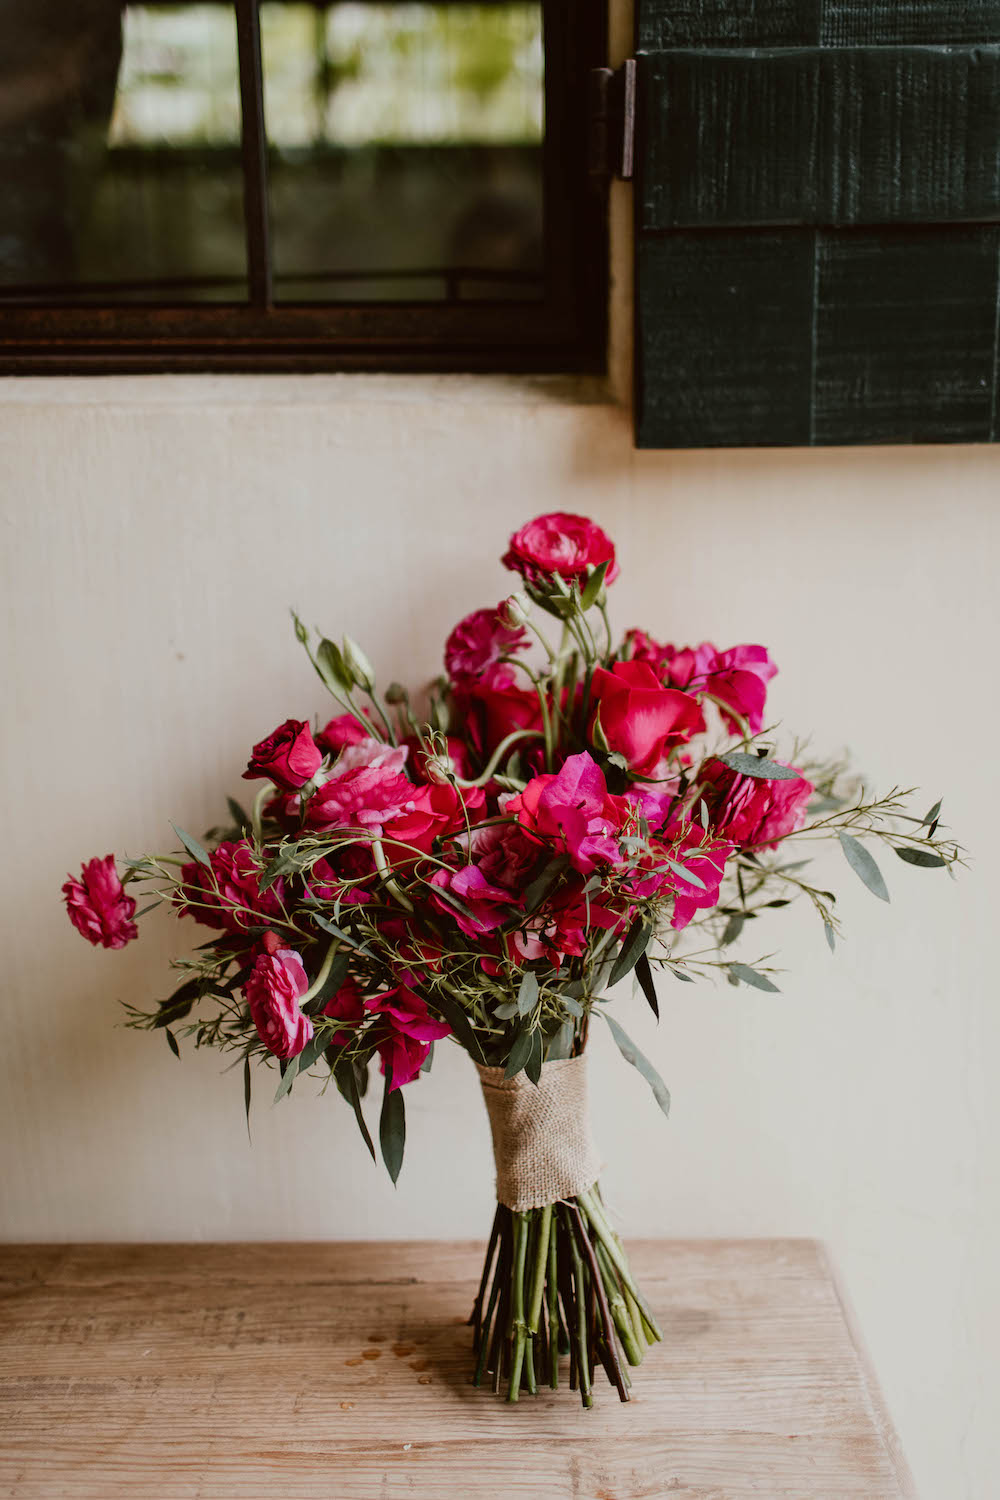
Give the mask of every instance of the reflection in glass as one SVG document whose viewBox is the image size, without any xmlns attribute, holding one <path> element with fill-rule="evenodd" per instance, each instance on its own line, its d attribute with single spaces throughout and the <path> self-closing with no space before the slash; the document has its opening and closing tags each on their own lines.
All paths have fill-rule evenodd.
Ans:
<svg viewBox="0 0 1000 1500">
<path fill-rule="evenodd" d="M 1 0 L 0 25 L 0 293 L 30 301 L 186 301 L 246 299 L 246 277 L 240 156 L 240 110 L 234 10 L 231 5 L 130 6 L 123 12 L 117 0 Z"/>
<path fill-rule="evenodd" d="M 543 60 L 540 4 L 338 3 L 325 8 L 266 0 L 261 9 L 266 121 L 270 144 L 270 200 L 277 298 L 289 301 L 532 299 L 542 296 L 542 212 Z"/>
</svg>

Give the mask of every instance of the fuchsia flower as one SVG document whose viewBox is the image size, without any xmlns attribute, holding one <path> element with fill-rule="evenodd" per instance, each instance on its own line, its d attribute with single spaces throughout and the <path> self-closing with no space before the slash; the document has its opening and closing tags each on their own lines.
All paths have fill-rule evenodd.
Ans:
<svg viewBox="0 0 1000 1500">
<path fill-rule="evenodd" d="M 449 783 L 431 783 L 420 787 L 411 787 L 411 801 L 409 807 L 394 818 L 385 831 L 385 851 L 390 863 L 397 864 L 412 859 L 414 849 L 428 854 L 436 841 L 465 830 L 467 817 L 470 823 L 478 822 L 486 812 L 486 796 L 482 788 L 457 788 Z"/>
<path fill-rule="evenodd" d="M 379 838 L 386 823 L 406 812 L 412 811 L 415 788 L 402 772 L 409 752 L 405 747 L 394 748 L 372 738 L 343 746 L 329 776 L 308 801 L 305 817 L 306 826 L 313 831 L 326 831 L 342 827 L 364 828 Z"/>
<path fill-rule="evenodd" d="M 516 730 L 541 731 L 541 710 L 536 692 L 513 684 L 498 685 L 485 681 L 462 683 L 454 693 L 455 710 L 465 722 L 467 735 L 478 753 L 486 760 L 503 739 Z"/>
<path fill-rule="evenodd" d="M 243 778 L 249 780 L 266 778 L 285 791 L 294 792 L 311 779 L 322 763 L 322 753 L 315 743 L 307 722 L 288 719 L 269 736 L 255 746 Z"/>
<path fill-rule="evenodd" d="M 285 888 L 283 880 L 279 879 L 266 891 L 260 891 L 261 866 L 248 840 L 222 842 L 209 856 L 211 870 L 194 861 L 184 864 L 181 870 L 182 890 L 177 898 L 181 916 L 192 915 L 200 924 L 234 933 L 244 932 L 249 926 L 280 917 Z"/>
<path fill-rule="evenodd" d="M 391 1088 L 396 1089 L 412 1081 L 418 1074 L 430 1050 L 430 1043 L 451 1034 L 449 1025 L 431 1017 L 424 1001 L 411 985 L 415 982 L 412 974 L 406 973 L 395 988 L 365 1000 L 365 1009 L 384 1018 L 389 1029 L 378 1044 L 383 1074 L 391 1070 Z"/>
<path fill-rule="evenodd" d="M 597 667 L 593 675 L 592 697 L 596 704 L 589 728 L 593 738 L 599 713 L 600 729 L 609 748 L 623 755 L 632 771 L 645 775 L 654 775 L 666 751 L 676 745 L 682 744 L 707 727 L 697 700 L 685 692 L 663 687 L 652 667 L 645 661 L 616 662 L 610 671 Z"/>
<path fill-rule="evenodd" d="M 768 780 L 742 775 L 713 757 L 702 768 L 700 780 L 704 788 L 697 802 L 705 801 L 712 830 L 743 847 L 775 847 L 779 840 L 804 825 L 808 801 L 815 788 L 800 772 L 794 779 Z"/>
<path fill-rule="evenodd" d="M 448 677 L 455 683 L 480 680 L 492 686 L 507 686 L 515 680 L 511 667 L 499 661 L 502 655 L 525 649 L 529 638 L 523 628 L 506 623 L 500 613 L 502 605 L 492 609 L 484 608 L 469 614 L 452 631 L 445 645 L 445 664 Z"/>
<path fill-rule="evenodd" d="M 317 743 L 325 752 L 335 756 L 345 745 L 354 745 L 364 742 L 372 737 L 352 713 L 344 713 L 331 719 L 317 736 Z"/>
<path fill-rule="evenodd" d="M 440 910 L 453 918 L 461 930 L 471 937 L 476 937 L 502 926 L 510 916 L 509 908 L 517 899 L 510 891 L 489 882 L 479 866 L 471 864 L 454 871 L 437 870 L 429 883 L 440 890 L 449 891 L 466 909 L 460 910 L 439 896 L 431 895 L 432 903 Z"/>
<path fill-rule="evenodd" d="M 273 952 L 266 951 L 258 956 L 243 991 L 261 1041 L 274 1056 L 287 1060 L 299 1054 L 314 1035 L 314 1025 L 299 1007 L 299 998 L 307 991 L 309 982 L 300 958 L 294 950 L 278 948 Z"/>
<path fill-rule="evenodd" d="M 69 918 L 78 931 L 93 945 L 118 950 L 138 936 L 138 928 L 132 919 L 136 910 L 136 901 L 126 895 L 116 870 L 114 854 L 95 858 L 82 865 L 80 880 L 68 875 L 62 890 Z"/>
<path fill-rule="evenodd" d="M 364 997 L 358 982 L 352 977 L 348 976 L 322 1009 L 324 1015 L 349 1022 L 356 1028 L 366 1017 Z M 343 1045 L 350 1041 L 353 1034 L 351 1031 L 337 1030 L 330 1035 L 331 1045 Z"/>
<path fill-rule="evenodd" d="M 680 689 L 697 697 L 707 694 L 718 700 L 724 721 L 731 733 L 741 728 L 733 713 L 747 721 L 752 733 L 758 733 L 763 725 L 767 682 L 776 675 L 777 669 L 764 646 L 749 644 L 739 645 L 721 652 L 708 641 L 693 648 L 658 643 L 641 630 L 627 631 L 626 639 L 631 659 L 648 664 L 666 686 Z"/>
<path fill-rule="evenodd" d="M 618 835 L 629 815 L 629 808 L 624 798 L 610 795 L 602 772 L 588 753 L 584 752 L 567 758 L 558 774 L 543 774 L 532 779 L 522 792 L 506 802 L 505 813 L 517 817 L 521 825 L 553 841 L 568 854 L 572 864 L 580 873 L 589 874 L 598 862 L 615 864 L 621 861 Z"/>
<path fill-rule="evenodd" d="M 604 531 L 588 518 L 570 513 L 556 512 L 539 516 L 519 529 L 510 539 L 509 550 L 502 559 L 504 566 L 519 573 L 530 583 L 542 583 L 547 575 L 557 574 L 566 579 L 580 578 L 590 570 L 604 562 L 610 563 L 605 582 L 611 583 L 618 575 L 614 545 Z"/>
<path fill-rule="evenodd" d="M 735 850 L 734 842 L 708 836 L 699 825 L 681 824 L 672 830 L 675 841 L 665 852 L 678 864 L 691 872 L 701 884 L 686 880 L 683 875 L 672 869 L 666 870 L 664 885 L 674 892 L 674 905 L 671 926 L 675 929 L 686 927 L 698 910 L 716 907 L 727 860 Z"/>
</svg>

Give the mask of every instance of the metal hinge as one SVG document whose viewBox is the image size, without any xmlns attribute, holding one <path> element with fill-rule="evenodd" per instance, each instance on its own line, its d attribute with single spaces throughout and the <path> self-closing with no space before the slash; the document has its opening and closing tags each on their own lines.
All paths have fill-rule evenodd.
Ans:
<svg viewBox="0 0 1000 1500">
<path fill-rule="evenodd" d="M 629 180 L 633 176 L 635 127 L 636 61 L 630 57 L 619 69 L 603 68 L 593 69 L 590 73 L 590 106 L 588 158 L 590 176 L 596 183 L 605 184 L 613 177 Z"/>
</svg>

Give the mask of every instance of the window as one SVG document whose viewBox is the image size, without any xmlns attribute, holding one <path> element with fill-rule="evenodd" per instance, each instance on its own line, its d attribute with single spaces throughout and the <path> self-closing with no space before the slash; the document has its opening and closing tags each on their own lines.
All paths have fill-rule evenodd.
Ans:
<svg viewBox="0 0 1000 1500">
<path fill-rule="evenodd" d="M 603 358 L 606 258 L 602 201 L 587 179 L 587 78 L 604 59 L 603 7 L 592 0 L 248 0 L 119 6 L 118 0 L 9 0 L 0 18 L 0 362 L 3 372 L 71 370 L 424 368 L 530 370 L 600 368 Z"/>
</svg>

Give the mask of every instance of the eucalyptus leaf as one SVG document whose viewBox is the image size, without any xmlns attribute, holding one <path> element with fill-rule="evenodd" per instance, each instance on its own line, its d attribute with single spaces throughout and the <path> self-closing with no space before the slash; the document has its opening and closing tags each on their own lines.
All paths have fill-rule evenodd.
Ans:
<svg viewBox="0 0 1000 1500">
<path fill-rule="evenodd" d="M 668 965 L 670 971 L 675 978 L 683 982 L 690 983 L 695 983 L 693 976 L 689 975 L 682 970 L 678 968 Z"/>
<path fill-rule="evenodd" d="M 884 879 L 875 860 L 868 850 L 853 836 L 843 832 L 838 836 L 841 846 L 849 864 L 862 881 L 874 895 L 885 902 L 889 902 L 890 898 Z"/>
<path fill-rule="evenodd" d="M 532 1051 L 533 1043 L 533 1033 L 526 1030 L 519 1033 L 514 1042 L 507 1060 L 504 1072 L 505 1079 L 512 1078 L 524 1068 Z"/>
<path fill-rule="evenodd" d="M 344 943 L 350 948 L 369 957 L 375 957 L 368 946 L 354 937 L 347 931 L 320 913 L 313 911 L 312 916 L 314 921 L 327 932 Z"/>
<path fill-rule="evenodd" d="M 197 1000 L 201 999 L 202 987 L 202 979 L 193 979 L 186 982 L 166 1000 L 160 1002 L 154 1024 L 156 1028 L 165 1027 L 176 1021 L 183 1019 L 189 1014 Z"/>
<path fill-rule="evenodd" d="M 946 866 L 947 861 L 930 851 L 920 848 L 896 847 L 895 852 L 900 859 L 909 864 L 924 868 L 938 868 Z"/>
<path fill-rule="evenodd" d="M 508 1020 L 519 1014 L 519 1006 L 517 1001 L 512 1002 L 504 1002 L 498 1005 L 494 1009 L 494 1016 L 500 1020 Z"/>
<path fill-rule="evenodd" d="M 239 802 L 229 795 L 227 801 L 228 808 L 234 824 L 243 834 L 252 828 L 252 821 Z"/>
<path fill-rule="evenodd" d="M 941 810 L 943 799 L 939 799 L 931 808 L 922 821 L 924 825 L 934 824 L 937 820 Z"/>
<path fill-rule="evenodd" d="M 536 1029 L 531 1035 L 531 1049 L 525 1064 L 525 1074 L 536 1087 L 539 1082 L 543 1059 L 543 1038 L 540 1030 Z"/>
<path fill-rule="evenodd" d="M 392 1080 L 391 1069 L 387 1068 L 386 1073 L 379 1127 L 379 1139 L 383 1159 L 392 1182 L 396 1185 L 401 1169 L 405 1146 L 406 1127 L 405 1118 L 405 1106 L 402 1089 L 391 1089 Z"/>
<path fill-rule="evenodd" d="M 584 1013 L 583 1007 L 577 999 L 563 992 L 560 997 L 563 1008 L 572 1016 L 578 1018 L 582 1017 Z"/>
<path fill-rule="evenodd" d="M 643 952 L 637 961 L 635 968 L 636 977 L 653 1014 L 658 1021 L 660 1016 L 657 996 L 650 964 L 647 955 Z"/>
<path fill-rule="evenodd" d="M 727 966 L 730 976 L 753 987 L 767 992 L 780 993 L 779 988 L 765 975 L 748 965 L 741 963 L 732 963 Z"/>
<path fill-rule="evenodd" d="M 467 1012 L 455 997 L 443 991 L 436 991 L 433 995 L 430 1003 L 450 1026 L 457 1040 L 475 1062 L 485 1063 L 485 1057 Z"/>
<path fill-rule="evenodd" d="M 517 1003 L 518 1013 L 522 1016 L 531 1015 L 538 1001 L 539 989 L 537 975 L 532 971 L 526 970 L 523 975 L 518 992 Z"/>
<path fill-rule="evenodd" d="M 701 890 L 705 890 L 706 886 L 702 878 L 685 865 L 667 858 L 666 864 L 686 882 Z"/>
<path fill-rule="evenodd" d="M 628 1062 L 635 1066 L 648 1083 L 658 1104 L 665 1115 L 669 1116 L 670 1100 L 669 1092 L 657 1071 L 610 1014 L 602 1011 L 614 1038 L 622 1054 Z"/>
<path fill-rule="evenodd" d="M 721 946 L 728 946 L 737 940 L 745 923 L 744 914 L 736 913 L 729 918 L 721 939 Z"/>
<path fill-rule="evenodd" d="M 168 1045 L 175 1057 L 180 1058 L 180 1052 L 177 1040 L 172 1031 L 168 1027 L 163 1029 Z"/>
<path fill-rule="evenodd" d="M 829 921 L 824 921 L 824 929 L 826 940 L 831 952 L 835 952 L 836 938 L 835 933 L 833 928 Z"/>
<path fill-rule="evenodd" d="M 377 1160 L 375 1148 L 362 1112 L 356 1068 L 350 1059 L 342 1059 L 335 1069 L 334 1076 L 339 1092 L 353 1108 L 360 1132 L 373 1161 Z"/>
<path fill-rule="evenodd" d="M 195 861 L 206 868 L 211 869 L 211 863 L 208 855 L 200 843 L 172 822 L 172 827 L 186 849 L 192 856 Z"/>
<path fill-rule="evenodd" d="M 742 752 L 731 752 L 720 757 L 723 763 L 740 774 L 759 779 L 774 780 L 797 779 L 800 773 L 766 757 L 759 757 Z"/>
<path fill-rule="evenodd" d="M 613 986 L 630 972 L 646 949 L 652 935 L 652 926 L 640 915 L 635 919 L 625 935 L 621 948 L 612 968 L 609 978 L 609 985 Z"/>
<path fill-rule="evenodd" d="M 318 992 L 302 1008 L 304 1013 L 309 1016 L 320 1014 L 331 998 L 339 991 L 346 977 L 350 962 L 350 954 L 346 952 L 336 952 L 328 976 Z"/>
<path fill-rule="evenodd" d="M 278 1102 L 290 1092 L 298 1071 L 298 1056 L 288 1060 L 283 1070 L 282 1076 L 274 1097 L 274 1103 Z"/>
<path fill-rule="evenodd" d="M 329 1032 L 325 1030 L 314 1035 L 297 1056 L 297 1074 L 304 1073 L 317 1062 L 320 1056 L 324 1053 L 329 1042 Z"/>
<path fill-rule="evenodd" d="M 250 1057 L 248 1053 L 244 1059 L 243 1073 L 244 1089 L 244 1104 L 248 1138 L 252 1140 L 250 1129 L 250 1113 L 252 1089 L 251 1068 Z"/>
</svg>

